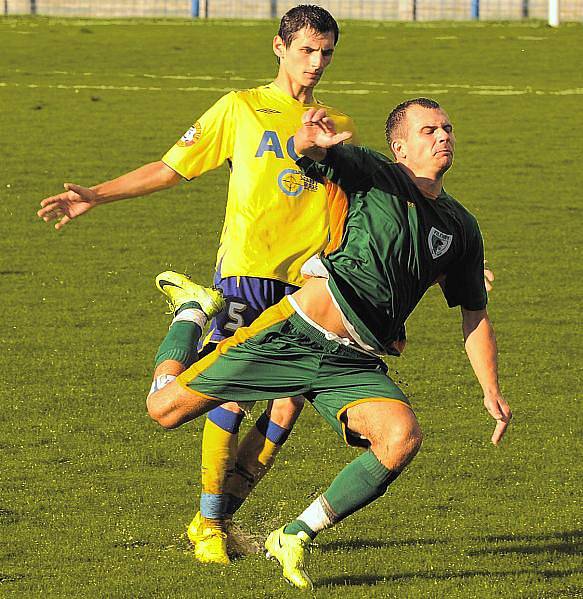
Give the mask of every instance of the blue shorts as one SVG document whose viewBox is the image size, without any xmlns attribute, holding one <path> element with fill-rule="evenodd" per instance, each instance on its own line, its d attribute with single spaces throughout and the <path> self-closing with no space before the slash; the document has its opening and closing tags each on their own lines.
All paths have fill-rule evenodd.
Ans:
<svg viewBox="0 0 583 599">
<path fill-rule="evenodd" d="M 299 287 L 276 280 L 252 277 L 230 277 L 222 278 L 220 272 L 216 272 L 214 280 L 214 285 L 222 290 L 226 305 L 225 310 L 216 316 L 212 321 L 204 343 L 218 343 L 224 339 L 232 336 L 239 327 L 248 326 L 263 312 L 268 308 L 276 304 L 285 296 L 294 293 Z"/>
</svg>

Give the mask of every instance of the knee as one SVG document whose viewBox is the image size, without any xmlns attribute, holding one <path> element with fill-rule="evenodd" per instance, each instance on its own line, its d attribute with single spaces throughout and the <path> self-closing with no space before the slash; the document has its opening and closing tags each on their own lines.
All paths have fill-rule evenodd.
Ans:
<svg viewBox="0 0 583 599">
<path fill-rule="evenodd" d="M 237 402 L 226 402 L 219 406 L 223 409 L 236 414 L 242 414 L 244 411 Z"/>
<path fill-rule="evenodd" d="M 400 447 L 403 453 L 408 456 L 414 457 L 419 450 L 421 446 L 423 438 L 422 432 L 416 419 L 413 418 L 405 422 L 400 422 L 395 426 L 392 429 L 389 434 L 390 442 L 395 446 Z"/>
<path fill-rule="evenodd" d="M 269 411 L 270 420 L 285 428 L 291 428 L 301 412 L 304 405 L 304 400 L 303 396 L 296 396 L 298 397 L 293 397 L 275 400 L 273 401 Z"/>
<path fill-rule="evenodd" d="M 407 465 L 416 455 L 421 448 L 423 437 L 422 432 L 415 418 L 413 418 L 391 424 L 385 431 L 381 437 L 384 441 L 374 444 L 373 450 L 377 453 L 377 457 L 388 467 L 396 469 L 401 469 Z"/>
</svg>

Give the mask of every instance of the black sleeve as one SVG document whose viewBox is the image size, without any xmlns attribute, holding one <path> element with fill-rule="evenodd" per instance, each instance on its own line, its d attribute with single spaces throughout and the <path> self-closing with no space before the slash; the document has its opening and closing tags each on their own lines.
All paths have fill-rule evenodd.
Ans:
<svg viewBox="0 0 583 599">
<path fill-rule="evenodd" d="M 389 162 L 385 157 L 365 147 L 349 145 L 336 146 L 328 150 L 325 158 L 319 163 L 303 155 L 296 163 L 307 176 L 319 181 L 324 177 L 335 183 L 348 193 L 364 190 L 365 182 L 369 180 L 371 175 L 381 167 L 381 162 Z"/>
<path fill-rule="evenodd" d="M 466 227 L 466 241 L 464 255 L 448 269 L 443 287 L 443 291 L 449 307 L 460 306 L 468 310 L 481 310 L 485 308 L 488 300 L 484 280 L 484 250 L 483 241 L 477 221 L 473 217 Z"/>
</svg>

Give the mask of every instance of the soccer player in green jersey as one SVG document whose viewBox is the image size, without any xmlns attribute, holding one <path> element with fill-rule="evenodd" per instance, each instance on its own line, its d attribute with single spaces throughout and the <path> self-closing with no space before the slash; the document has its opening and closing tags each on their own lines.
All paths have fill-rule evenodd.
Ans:
<svg viewBox="0 0 583 599">
<path fill-rule="evenodd" d="M 165 428 L 175 428 L 224 402 L 267 400 L 286 395 L 304 395 L 348 444 L 363 447 L 364 451 L 338 474 L 326 491 L 291 522 L 268 535 L 265 549 L 282 564 L 284 578 L 301 589 L 313 586 L 306 570 L 306 548 L 317 534 L 382 496 L 420 449 L 422 434 L 408 398 L 387 375 L 387 367 L 378 355 L 399 353 L 395 344 L 400 328 L 431 285 L 438 281 L 450 307 L 460 306 L 465 346 L 469 360 L 484 393 L 484 406 L 497 423 L 491 441 L 498 445 L 506 430 L 512 413 L 499 388 L 496 341 L 486 308 L 487 297 L 483 276 L 483 243 L 476 219 L 443 189 L 443 176 L 452 164 L 455 144 L 452 124 L 443 109 L 433 100 L 420 98 L 398 105 L 387 119 L 386 134 L 395 162 L 367 148 L 338 145 L 350 136 L 349 132 L 337 133 L 333 122 L 322 109 L 309 109 L 294 140 L 295 152 L 302 156 L 297 162 L 304 174 L 344 195 L 345 208 L 332 236 L 331 246 L 304 266 L 304 273 L 312 278 L 299 290 L 264 312 L 251 326 L 242 328 L 170 383 L 154 388 L 147 400 L 148 413 Z M 177 306 L 187 301 L 201 323 L 213 313 L 220 298 L 214 292 L 185 281 L 183 287 L 163 289 Z M 193 339 L 201 333 L 198 325 L 191 325 Z"/>
<path fill-rule="evenodd" d="M 228 338 L 242 325 L 248 325 L 265 309 L 299 288 L 304 281 L 299 271 L 303 262 L 326 245 L 330 232 L 330 218 L 335 198 L 297 168 L 292 138 L 306 109 L 323 105 L 314 98 L 313 91 L 331 60 L 338 38 L 338 26 L 330 14 L 319 6 L 302 5 L 289 10 L 282 19 L 272 47 L 279 64 L 278 75 L 272 83 L 254 89 L 232 92 L 221 98 L 195 122 L 179 141 L 159 160 L 113 180 L 88 188 L 72 184 L 65 184 L 67 191 L 43 200 L 38 214 L 46 221 L 56 220 L 57 230 L 97 206 L 122 199 L 140 196 L 171 187 L 183 180 L 193 179 L 228 162 L 230 174 L 226 213 L 216 264 L 215 285 L 222 290 L 227 305 L 211 322 L 208 348 Z M 195 556 L 202 562 L 229 563 L 226 541 L 234 539 L 228 521 L 270 466 L 302 409 L 303 397 L 291 397 L 276 401 L 264 411 L 241 443 L 237 444 L 237 434 L 244 413 L 235 400 L 212 411 L 205 424 L 202 452 L 202 491 L 199 510 L 188 529 L 188 535 L 195 547 Z M 177 376 L 197 356 L 194 346 L 177 351 L 170 342 L 162 347 L 156 359 L 156 378 Z M 328 106 L 340 129 L 355 132 L 352 119 Z M 190 312 L 182 312 L 175 328 L 175 335 L 182 336 Z M 165 278 L 158 281 L 159 288 L 173 283 Z"/>
</svg>

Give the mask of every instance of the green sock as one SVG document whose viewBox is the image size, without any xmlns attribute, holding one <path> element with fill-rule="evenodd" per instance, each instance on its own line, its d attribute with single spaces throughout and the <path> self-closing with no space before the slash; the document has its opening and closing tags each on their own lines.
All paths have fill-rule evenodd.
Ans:
<svg viewBox="0 0 583 599">
<path fill-rule="evenodd" d="M 159 366 L 164 360 L 174 360 L 182 363 L 187 369 L 197 358 L 197 344 L 202 334 L 202 328 L 196 323 L 189 320 L 180 320 L 172 323 L 166 336 L 162 342 L 155 357 L 155 367 Z M 200 305 L 196 302 L 187 302 L 179 307 L 176 311 L 175 317 L 186 309 L 190 309 L 201 310 Z"/>
<path fill-rule="evenodd" d="M 312 540 L 322 530 L 326 529 L 365 506 L 384 494 L 389 484 L 398 477 L 399 472 L 389 470 L 379 461 L 373 453 L 369 450 L 350 463 L 339 473 L 325 493 L 320 496 L 293 521 L 284 527 L 284 534 L 297 534 L 303 530 Z"/>
<path fill-rule="evenodd" d="M 301 520 L 296 519 L 291 522 L 284 527 L 284 534 L 297 534 L 301 531 L 304 531 L 312 540 L 316 537 L 317 533 L 310 528 L 306 523 Z"/>
<path fill-rule="evenodd" d="M 332 524 L 338 522 L 367 505 L 385 493 L 390 483 L 394 481 L 400 473 L 386 468 L 370 450 L 361 455 L 346 466 L 337 476 L 323 495 L 334 516 Z"/>
</svg>

